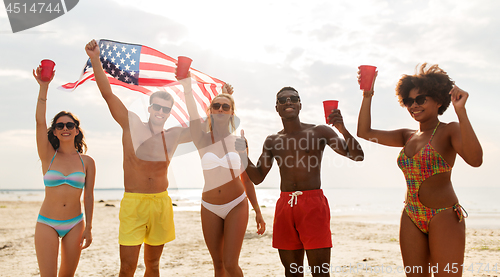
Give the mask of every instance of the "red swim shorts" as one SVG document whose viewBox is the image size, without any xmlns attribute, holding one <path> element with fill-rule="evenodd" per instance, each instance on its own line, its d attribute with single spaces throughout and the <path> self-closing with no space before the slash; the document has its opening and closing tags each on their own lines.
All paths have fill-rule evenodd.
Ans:
<svg viewBox="0 0 500 277">
<path fill-rule="evenodd" d="M 332 242 L 330 224 L 330 211 L 328 202 L 321 189 L 314 190 L 291 192 L 282 192 L 276 204 L 273 229 L 273 241 L 272 246 L 277 249 L 286 250 L 332 248 Z"/>
</svg>

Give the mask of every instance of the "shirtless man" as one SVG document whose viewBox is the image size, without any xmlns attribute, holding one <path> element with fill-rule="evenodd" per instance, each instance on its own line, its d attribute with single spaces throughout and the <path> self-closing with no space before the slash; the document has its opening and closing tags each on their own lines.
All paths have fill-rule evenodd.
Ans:
<svg viewBox="0 0 500 277">
<path fill-rule="evenodd" d="M 179 144 L 191 141 L 189 128 L 175 127 L 164 131 L 164 125 L 169 116 L 175 100 L 167 93 L 162 91 L 153 93 L 150 97 L 150 105 L 147 110 L 150 114 L 148 122 L 144 122 L 134 113 L 129 111 L 117 96 L 112 91 L 108 80 L 101 65 L 99 56 L 100 52 L 99 47 L 94 39 L 87 44 L 85 49 L 91 61 L 98 87 L 109 108 L 112 115 L 122 129 L 124 183 L 125 193 L 120 206 L 120 225 L 119 232 L 120 254 L 120 276 L 133 276 L 136 269 L 141 246 L 144 242 L 145 276 L 159 276 L 159 261 L 165 244 L 175 238 L 172 203 L 167 191 L 168 186 L 167 171 L 170 160 Z"/>
<path fill-rule="evenodd" d="M 329 146 L 337 153 L 355 161 L 361 161 L 365 158 L 361 147 L 345 127 L 339 110 L 334 110 L 329 116 L 329 122 L 343 135 L 344 139 L 340 138 L 333 129 L 328 126 L 302 123 L 299 118 L 299 113 L 302 107 L 298 93 L 293 87 L 285 87 L 277 93 L 276 110 L 281 117 L 284 128 L 276 134 L 267 137 L 263 147 L 263 151 L 256 166 L 251 162 L 245 154 L 246 143 L 243 137 L 236 142 L 238 150 L 243 161 L 248 163 L 247 172 L 249 177 L 256 185 L 262 182 L 270 170 L 275 158 L 280 170 L 281 182 L 280 186 L 281 194 L 276 206 L 273 230 L 273 247 L 278 249 L 281 261 L 285 268 L 285 276 L 302 276 L 306 271 L 303 267 L 304 253 L 308 254 L 309 269 L 313 276 L 329 276 L 330 258 L 332 244 L 330 226 L 330 211 L 327 200 L 322 191 L 320 173 L 322 156 L 325 146 Z"/>
</svg>

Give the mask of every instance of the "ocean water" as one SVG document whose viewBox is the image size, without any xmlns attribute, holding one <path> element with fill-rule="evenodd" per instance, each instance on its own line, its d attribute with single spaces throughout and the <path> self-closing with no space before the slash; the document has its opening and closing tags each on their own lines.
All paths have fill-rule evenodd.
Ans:
<svg viewBox="0 0 500 277">
<path fill-rule="evenodd" d="M 404 206 L 405 188 L 371 188 L 324 188 L 323 190 L 328 200 L 333 218 L 352 218 L 357 221 L 391 224 L 399 224 L 399 219 Z M 454 188 L 462 204 L 469 216 L 466 222 L 468 227 L 479 228 L 500 229 L 500 203 L 498 199 L 500 188 Z M 175 188 L 169 190 L 169 194 L 176 205 L 175 210 L 187 210 L 198 211 L 200 208 L 202 188 Z M 42 201 L 44 196 L 44 190 L 0 190 L 0 201 Z M 280 194 L 279 189 L 262 188 L 256 187 L 259 205 L 273 209 Z M 95 201 L 120 200 L 123 195 L 123 189 L 95 189 Z"/>
</svg>

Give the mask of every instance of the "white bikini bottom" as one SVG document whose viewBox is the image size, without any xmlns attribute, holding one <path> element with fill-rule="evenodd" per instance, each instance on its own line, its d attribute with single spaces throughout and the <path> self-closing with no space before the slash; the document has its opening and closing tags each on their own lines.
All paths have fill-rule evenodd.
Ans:
<svg viewBox="0 0 500 277">
<path fill-rule="evenodd" d="M 202 200 L 202 206 L 206 208 L 208 210 L 220 217 L 220 218 L 225 219 L 225 218 L 231 210 L 244 200 L 246 199 L 246 194 L 244 191 L 243 194 L 237 198 L 228 203 L 220 205 L 211 204 Z"/>
</svg>

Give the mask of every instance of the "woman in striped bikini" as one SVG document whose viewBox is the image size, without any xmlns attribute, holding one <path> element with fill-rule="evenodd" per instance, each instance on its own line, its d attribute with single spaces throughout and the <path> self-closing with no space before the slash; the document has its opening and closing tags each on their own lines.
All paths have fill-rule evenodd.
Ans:
<svg viewBox="0 0 500 277">
<path fill-rule="evenodd" d="M 95 162 L 90 156 L 82 154 L 87 148 L 79 121 L 71 112 L 60 111 L 53 119 L 51 125 L 47 130 L 46 117 L 46 106 L 48 86 L 54 76 L 54 72 L 49 81 L 43 81 L 40 76 L 42 68 L 38 67 L 33 74 L 40 87 L 36 109 L 36 138 L 38 153 L 42 164 L 43 178 L 45 186 L 45 198 L 40 209 L 35 231 L 35 246 L 39 268 L 41 276 L 56 276 L 59 250 L 59 238 L 61 238 L 61 261 L 59 276 L 74 276 L 79 261 L 81 250 L 86 248 L 92 243 L 92 226 L 93 204 L 94 198 L 93 193 L 95 177 Z M 83 191 L 84 197 L 85 217 L 82 212 L 80 200 Z"/>
<path fill-rule="evenodd" d="M 479 167 L 482 163 L 482 149 L 468 118 L 465 107 L 469 94 L 457 87 L 444 71 L 436 65 L 428 66 L 424 63 L 415 75 L 404 75 L 399 81 L 396 90 L 401 106 L 406 107 L 411 116 L 420 124 L 418 130 L 400 129 L 387 131 L 371 129 L 371 103 L 374 89 L 363 91 L 363 98 L 358 121 L 358 136 L 388 146 L 403 147 L 398 157 L 397 161 L 406 179 L 407 191 L 405 206 L 401 216 L 400 231 L 400 246 L 407 276 L 431 276 L 430 268 L 438 276 L 462 276 L 462 269 L 465 247 L 465 221 L 466 213 L 459 203 L 451 182 L 451 171 L 458 153 L 470 166 Z M 443 123 L 438 119 L 452 102 L 459 122 Z"/>
</svg>

